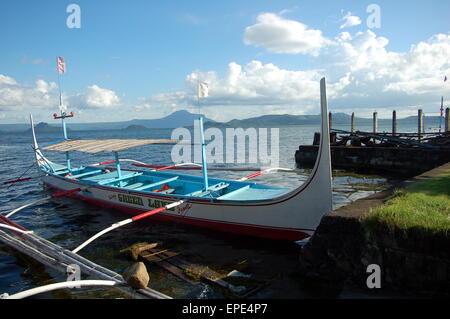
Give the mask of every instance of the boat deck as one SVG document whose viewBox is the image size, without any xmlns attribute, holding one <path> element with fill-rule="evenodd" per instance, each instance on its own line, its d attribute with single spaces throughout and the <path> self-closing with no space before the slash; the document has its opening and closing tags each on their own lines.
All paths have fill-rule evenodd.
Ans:
<svg viewBox="0 0 450 319">
<path fill-rule="evenodd" d="M 56 176 L 78 181 L 90 185 L 95 185 L 137 192 L 162 194 L 182 198 L 210 198 L 225 201 L 260 201 L 274 198 L 286 193 L 289 189 L 268 186 L 254 183 L 210 178 L 208 190 L 204 190 L 203 178 L 198 176 L 187 175 L 153 171 L 129 171 L 123 170 L 119 173 L 116 169 L 103 169 L 97 166 L 80 167 L 69 171 L 65 166 L 52 163 L 54 171 L 49 173 Z"/>
</svg>

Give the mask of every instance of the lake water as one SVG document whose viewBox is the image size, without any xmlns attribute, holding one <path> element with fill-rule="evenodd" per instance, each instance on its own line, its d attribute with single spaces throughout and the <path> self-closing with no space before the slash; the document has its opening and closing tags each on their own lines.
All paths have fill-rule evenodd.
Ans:
<svg viewBox="0 0 450 319">
<path fill-rule="evenodd" d="M 251 238 L 207 230 L 174 223 L 164 223 L 149 220 L 124 228 L 105 235 L 83 250 L 82 255 L 97 263 L 119 272 L 131 263 L 120 250 L 139 242 L 161 242 L 162 246 L 182 253 L 182 258 L 191 262 L 203 265 L 222 273 L 237 269 L 267 283 L 266 287 L 251 297 L 256 298 L 303 298 L 308 296 L 298 282 L 297 264 L 299 248 L 296 244 Z M 72 249 L 100 230 L 126 217 L 117 211 L 101 208 L 67 198 L 61 198 L 25 209 L 13 217 L 15 221 L 39 235 L 66 248 Z M 65 280 L 64 276 L 35 263 L 0 244 L 0 293 L 13 293 L 49 283 Z M 0 182 L 17 178 L 32 165 L 33 156 L 30 133 L 0 134 Z M 333 188 L 333 204 L 336 208 L 390 186 L 392 181 L 379 176 L 370 176 L 334 171 Z M 208 284 L 190 285 L 154 266 L 149 268 L 150 276 L 150 287 L 177 298 L 222 298 L 227 295 Z M 15 184 L 9 187 L 1 185 L 0 212 L 5 213 L 28 202 L 48 196 L 49 192 L 43 188 L 39 180 L 32 180 L 27 182 Z M 319 130 L 318 126 L 280 127 L 280 167 L 295 168 L 294 154 L 299 145 L 312 143 L 314 132 Z M 155 164 L 171 164 L 170 151 L 172 146 L 155 146 L 149 145 L 121 152 L 121 158 L 128 158 Z M 83 131 L 69 133 L 71 138 L 83 137 L 96 138 L 170 138 L 171 130 L 157 129 L 143 132 L 111 131 Z M 309 171 L 305 170 L 299 174 L 285 173 L 269 174 L 258 177 L 255 182 L 290 188 L 294 188 L 307 179 Z M 49 298 L 80 298 L 121 297 L 112 290 L 95 288 L 56 292 L 42 296 Z M 77 164 L 96 163 L 113 159 L 111 154 L 90 155 L 74 152 L 72 163 Z M 230 172 L 210 171 L 211 176 L 234 179 L 247 175 L 246 172 Z M 38 142 L 42 144 L 61 138 L 61 134 L 38 134 Z M 64 154 L 46 153 L 51 160 L 64 162 Z M 365 292 L 344 291 L 340 297 L 364 296 Z M 32 176 L 38 174 L 33 166 L 25 176 Z M 413 132 L 415 128 L 399 127 L 401 132 Z M 370 127 L 358 127 L 357 129 L 370 131 Z M 188 174 L 202 174 L 191 170 Z M 334 127 L 338 129 L 348 129 L 348 127 Z M 381 131 L 390 129 L 381 127 Z"/>
</svg>

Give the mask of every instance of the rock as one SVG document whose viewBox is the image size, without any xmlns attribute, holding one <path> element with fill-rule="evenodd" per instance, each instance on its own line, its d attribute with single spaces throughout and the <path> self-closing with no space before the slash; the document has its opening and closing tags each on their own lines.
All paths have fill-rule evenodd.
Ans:
<svg viewBox="0 0 450 319">
<path fill-rule="evenodd" d="M 158 243 L 153 243 L 149 244 L 146 242 L 141 242 L 143 243 L 138 243 L 134 244 L 131 246 L 124 249 L 120 250 L 121 253 L 126 253 L 132 260 L 137 262 L 139 259 L 139 254 L 143 251 L 144 251 L 148 249 L 152 249 L 158 246 Z"/>
<path fill-rule="evenodd" d="M 149 282 L 149 275 L 147 271 L 146 267 L 143 262 L 138 262 L 134 263 L 125 269 L 123 273 L 123 276 L 126 282 L 132 287 L 136 289 L 142 289 L 146 288 Z"/>
</svg>

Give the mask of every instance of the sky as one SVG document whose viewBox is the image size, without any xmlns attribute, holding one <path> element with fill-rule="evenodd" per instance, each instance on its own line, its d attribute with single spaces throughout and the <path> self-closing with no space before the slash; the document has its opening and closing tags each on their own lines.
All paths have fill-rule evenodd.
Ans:
<svg viewBox="0 0 450 319">
<path fill-rule="evenodd" d="M 327 80 L 329 107 L 332 112 L 354 112 L 357 116 L 368 117 L 376 110 L 381 118 L 388 118 L 395 108 L 399 117 L 415 115 L 420 107 L 428 115 L 439 115 L 441 95 L 445 100 L 445 106 L 450 106 L 450 6 L 448 0 L 386 1 L 299 1 L 281 0 L 163 1 L 141 0 L 124 1 L 112 0 L 67 1 L 59 0 L 2 0 L 0 7 L 0 123 L 25 123 L 30 112 L 37 121 L 51 122 L 52 114 L 59 111 L 59 87 L 67 110 L 75 112 L 74 122 L 101 122 L 160 118 L 178 110 L 199 111 L 196 86 L 199 80 L 209 84 L 209 96 L 200 100 L 200 112 L 219 122 L 270 114 L 319 114 L 319 81 L 324 76 Z M 59 86 L 56 64 L 57 55 L 66 60 L 66 73 L 61 75 Z"/>
</svg>

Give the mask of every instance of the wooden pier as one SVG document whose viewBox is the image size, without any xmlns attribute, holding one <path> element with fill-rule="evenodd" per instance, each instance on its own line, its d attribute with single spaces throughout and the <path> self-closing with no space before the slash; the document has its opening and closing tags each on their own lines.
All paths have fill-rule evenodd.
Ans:
<svg viewBox="0 0 450 319">
<path fill-rule="evenodd" d="M 425 133 L 424 128 L 423 114 L 422 110 L 418 110 L 417 133 L 399 133 L 397 129 L 397 113 L 393 110 L 392 123 L 392 133 L 378 133 L 378 113 L 373 113 L 373 128 L 372 132 L 355 131 L 355 117 L 353 112 L 350 125 L 351 131 L 332 129 L 330 134 L 332 167 L 336 169 L 342 169 L 360 172 L 366 172 L 397 176 L 414 176 L 444 164 L 450 161 L 450 112 L 448 107 L 445 113 L 445 120 L 442 132 Z M 296 163 L 299 168 L 311 168 L 314 164 L 317 156 L 320 133 L 315 133 L 313 145 L 301 145 L 295 154 Z M 331 126 L 332 116 L 330 112 L 329 118 Z"/>
</svg>

